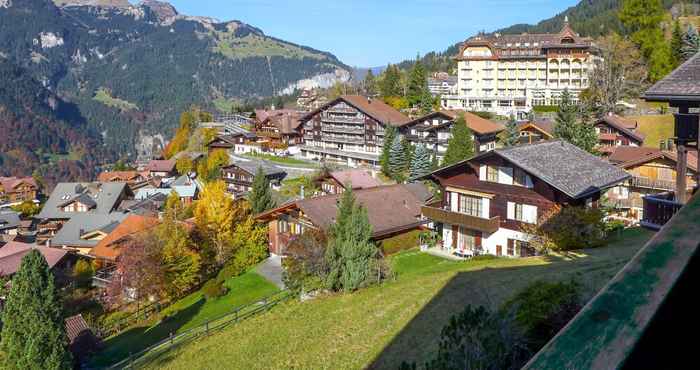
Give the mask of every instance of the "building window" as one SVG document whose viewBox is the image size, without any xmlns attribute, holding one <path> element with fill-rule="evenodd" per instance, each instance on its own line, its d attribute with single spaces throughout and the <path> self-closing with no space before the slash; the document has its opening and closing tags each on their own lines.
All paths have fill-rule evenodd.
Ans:
<svg viewBox="0 0 700 370">
<path fill-rule="evenodd" d="M 522 170 L 519 168 L 514 168 L 514 184 L 519 186 L 528 187 L 529 185 L 527 179 L 528 175 Z"/>
<path fill-rule="evenodd" d="M 523 221 L 524 220 L 523 215 L 523 205 L 521 204 L 515 204 L 514 207 L 514 219 L 519 221 Z"/>
<path fill-rule="evenodd" d="M 472 216 L 477 217 L 481 217 L 482 211 L 482 202 L 481 198 L 459 194 L 459 212 Z"/>
<path fill-rule="evenodd" d="M 498 182 L 499 177 L 498 168 L 499 167 L 491 166 L 487 166 L 487 181 L 492 182 Z"/>
</svg>

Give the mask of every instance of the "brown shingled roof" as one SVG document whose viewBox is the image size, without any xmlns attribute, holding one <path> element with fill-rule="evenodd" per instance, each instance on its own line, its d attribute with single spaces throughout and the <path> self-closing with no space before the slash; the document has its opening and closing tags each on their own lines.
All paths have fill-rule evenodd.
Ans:
<svg viewBox="0 0 700 370">
<path fill-rule="evenodd" d="M 700 53 L 698 53 L 676 69 L 660 81 L 659 81 L 645 92 L 644 99 L 651 101 L 700 101 Z"/>
<path fill-rule="evenodd" d="M 21 178 L 15 177 L 0 177 L 0 184 L 5 191 L 12 189 L 23 183 L 29 184 L 36 188 L 38 187 L 36 180 L 32 177 L 25 177 Z"/>
<path fill-rule="evenodd" d="M 677 153 L 672 151 L 664 151 L 654 148 L 626 146 L 620 146 L 615 148 L 614 148 L 608 158 L 610 162 L 622 168 L 627 169 L 658 159 L 666 159 L 676 163 L 677 159 Z M 696 151 L 688 151 L 688 168 L 694 171 L 698 171 L 698 157 Z"/>
<path fill-rule="evenodd" d="M 481 117 L 473 113 L 469 112 L 454 110 L 442 110 L 440 112 L 452 117 L 453 120 L 457 118 L 460 114 L 464 114 L 465 119 L 469 128 L 476 133 L 481 135 L 500 132 L 504 130 L 506 126 Z"/>
<path fill-rule="evenodd" d="M 52 268 L 64 258 L 68 252 L 65 250 L 12 241 L 0 248 L 0 276 L 7 276 L 16 273 L 19 269 L 23 258 L 34 249 L 38 250 L 44 257 L 49 267 Z"/>
<path fill-rule="evenodd" d="M 344 95 L 305 115 L 301 119 L 302 122 L 307 120 L 318 113 L 327 108 L 338 103 L 338 102 L 343 101 L 375 119 L 383 124 L 390 124 L 393 126 L 400 126 L 410 121 L 410 119 L 402 113 L 380 100 L 357 95 Z"/>
<path fill-rule="evenodd" d="M 350 184 L 352 185 L 353 189 L 361 189 L 374 187 L 381 186 L 381 182 L 374 178 L 368 173 L 364 170 L 360 169 L 353 169 L 349 170 L 335 171 L 330 173 L 330 177 L 334 178 L 337 181 L 345 187 Z"/>
<path fill-rule="evenodd" d="M 137 171 L 106 171 L 99 174 L 97 181 L 102 182 L 127 182 L 135 180 L 140 176 L 146 177 Z"/>
<path fill-rule="evenodd" d="M 615 114 L 607 114 L 599 119 L 597 123 L 605 123 L 610 126 L 622 132 L 628 136 L 636 140 L 642 144 L 646 136 L 641 133 L 635 131 L 638 126 L 637 122 L 633 120 L 619 116 Z M 613 140 L 616 138 L 612 138 L 609 140 Z"/>
</svg>

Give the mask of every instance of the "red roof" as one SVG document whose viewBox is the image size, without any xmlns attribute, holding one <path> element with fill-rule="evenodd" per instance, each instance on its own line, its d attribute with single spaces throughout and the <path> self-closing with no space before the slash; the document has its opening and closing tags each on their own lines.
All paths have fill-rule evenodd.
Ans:
<svg viewBox="0 0 700 370">
<path fill-rule="evenodd" d="M 351 183 L 353 189 L 362 189 L 380 186 L 382 185 L 379 181 L 372 177 L 370 174 L 363 170 L 356 169 L 354 170 L 335 171 L 330 173 L 330 176 L 344 186 L 344 187 Z"/>
<path fill-rule="evenodd" d="M 127 237 L 151 228 L 159 223 L 159 219 L 137 215 L 129 215 L 113 230 L 90 251 L 90 255 L 101 258 L 115 261 L 121 253 L 118 242 L 126 237 Z"/>
<path fill-rule="evenodd" d="M 20 185 L 20 184 L 25 183 L 29 184 L 36 188 L 38 188 L 36 181 L 33 177 L 25 177 L 21 178 L 15 177 L 0 177 L 0 184 L 2 188 L 6 191 L 13 189 Z"/>
<path fill-rule="evenodd" d="M 97 180 L 100 182 L 126 182 L 138 180 L 139 176 L 144 176 L 140 172 L 136 171 L 107 171 L 99 174 Z"/>
<path fill-rule="evenodd" d="M 34 249 L 38 250 L 44 257 L 50 268 L 52 268 L 64 258 L 68 252 L 65 250 L 11 241 L 4 246 L 5 247 L 0 248 L 0 276 L 6 276 L 14 274 L 18 271 L 22 261 L 22 258 Z"/>
<path fill-rule="evenodd" d="M 373 118 L 383 124 L 390 124 L 393 126 L 400 126 L 410 121 L 409 118 L 397 110 L 380 100 L 357 95 L 344 95 L 307 114 L 301 118 L 302 122 L 309 119 L 313 116 L 325 109 L 334 105 L 341 101 L 345 102 Z"/>
<path fill-rule="evenodd" d="M 152 172 L 171 172 L 175 169 L 176 161 L 172 160 L 150 160 L 145 170 Z"/>
</svg>

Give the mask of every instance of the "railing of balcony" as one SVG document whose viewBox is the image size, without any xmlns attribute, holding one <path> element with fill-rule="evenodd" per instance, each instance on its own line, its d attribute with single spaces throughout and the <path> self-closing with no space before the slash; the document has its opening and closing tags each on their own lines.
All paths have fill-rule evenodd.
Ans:
<svg viewBox="0 0 700 370">
<path fill-rule="evenodd" d="M 492 233 L 497 231 L 500 226 L 500 217 L 486 218 L 478 217 L 452 211 L 443 206 L 442 202 L 436 202 L 422 207 L 422 215 L 427 218 L 433 221 L 455 225 L 460 225 L 475 230 Z"/>
<path fill-rule="evenodd" d="M 93 286 L 100 288 L 104 288 L 108 286 L 111 282 L 117 270 L 117 265 L 113 265 L 106 268 L 96 272 L 93 278 Z"/>
<path fill-rule="evenodd" d="M 321 120 L 325 122 L 334 122 L 345 123 L 364 124 L 364 118 L 355 116 L 343 116 L 337 115 L 321 114 Z"/>
<path fill-rule="evenodd" d="M 669 191 L 675 190 L 676 186 L 676 181 L 660 180 L 655 180 L 647 178 L 634 176 L 628 180 L 629 186 L 639 188 L 653 189 Z"/>
<path fill-rule="evenodd" d="M 323 135 L 322 136 L 322 140 L 325 141 L 345 143 L 352 143 L 361 144 L 365 142 L 365 141 L 363 136 L 357 137 L 359 136 L 336 135 L 325 134 Z"/>
<path fill-rule="evenodd" d="M 357 126 L 355 127 L 339 125 L 323 124 L 322 127 L 322 131 L 333 132 L 349 133 L 358 134 L 364 134 L 364 126 Z"/>
<path fill-rule="evenodd" d="M 642 226 L 657 230 L 662 228 L 683 206 L 683 204 L 674 201 L 674 192 L 669 192 L 648 196 L 643 198 L 643 217 L 640 223 Z"/>
</svg>

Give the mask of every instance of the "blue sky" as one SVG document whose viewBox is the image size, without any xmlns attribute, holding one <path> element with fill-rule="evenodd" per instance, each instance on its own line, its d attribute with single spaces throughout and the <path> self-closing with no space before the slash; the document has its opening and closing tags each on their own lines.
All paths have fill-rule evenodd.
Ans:
<svg viewBox="0 0 700 370">
<path fill-rule="evenodd" d="M 418 53 L 441 50 L 482 30 L 490 31 L 517 23 L 532 23 L 553 16 L 579 1 L 575 0 L 357 0 L 170 0 L 180 13 L 214 17 L 223 21 L 236 19 L 260 28 L 268 35 L 333 53 L 342 61 L 352 66 L 373 67 L 414 57 Z"/>
</svg>

